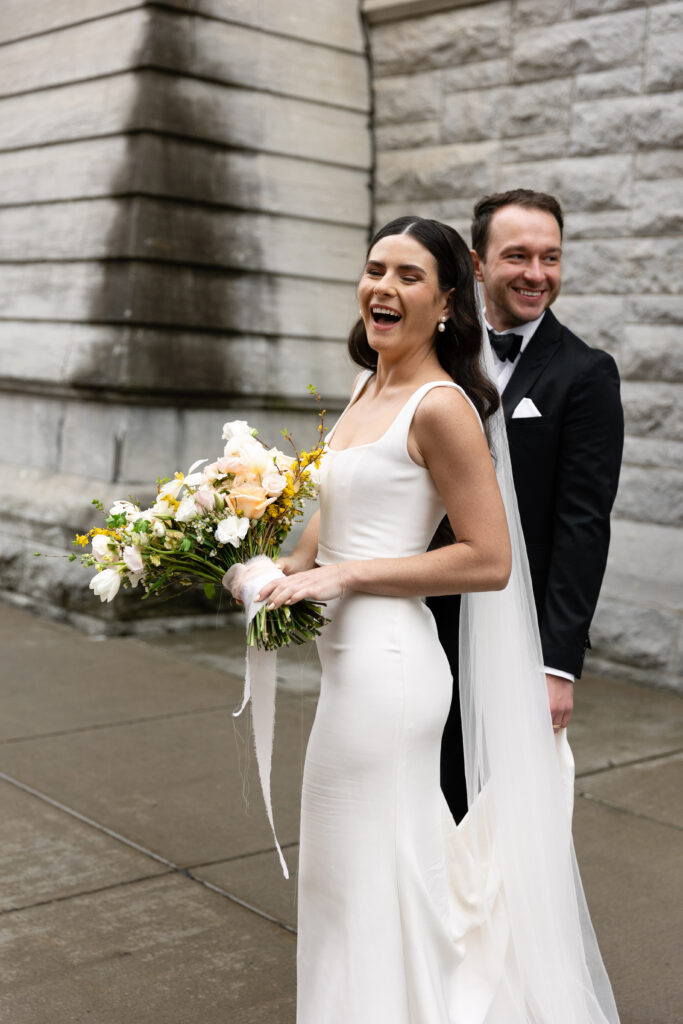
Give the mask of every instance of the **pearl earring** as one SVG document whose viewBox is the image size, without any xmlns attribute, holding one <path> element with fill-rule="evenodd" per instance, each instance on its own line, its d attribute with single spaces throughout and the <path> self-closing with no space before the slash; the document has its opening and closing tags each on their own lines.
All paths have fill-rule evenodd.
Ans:
<svg viewBox="0 0 683 1024">
<path fill-rule="evenodd" d="M 437 330 L 442 334 L 446 329 L 446 322 L 448 318 L 446 316 L 442 316 L 439 321 L 437 326 Z"/>
</svg>

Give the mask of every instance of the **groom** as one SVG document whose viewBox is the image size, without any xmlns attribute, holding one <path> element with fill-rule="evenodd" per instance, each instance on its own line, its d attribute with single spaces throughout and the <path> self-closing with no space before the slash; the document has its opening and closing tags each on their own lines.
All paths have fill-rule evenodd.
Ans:
<svg viewBox="0 0 683 1024">
<path fill-rule="evenodd" d="M 608 554 L 611 509 L 616 494 L 623 444 L 623 421 L 617 368 L 611 355 L 587 345 L 556 319 L 549 308 L 560 292 L 563 216 L 555 197 L 523 188 L 482 198 L 474 207 L 471 250 L 477 278 L 483 288 L 487 321 L 505 415 L 515 487 L 531 572 L 554 729 L 567 726 L 573 709 L 573 683 L 580 675 Z M 441 757 L 441 784 L 452 812 L 459 822 L 467 810 L 458 688 L 458 626 L 459 596 L 428 599 L 455 680 L 453 702 L 443 737 Z"/>
</svg>

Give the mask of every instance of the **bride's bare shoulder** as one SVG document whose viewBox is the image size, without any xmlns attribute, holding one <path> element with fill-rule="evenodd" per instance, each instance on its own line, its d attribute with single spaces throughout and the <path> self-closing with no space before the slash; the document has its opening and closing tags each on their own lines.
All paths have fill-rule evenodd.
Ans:
<svg viewBox="0 0 683 1024">
<path fill-rule="evenodd" d="M 418 430 L 434 431 L 440 434 L 445 428 L 449 434 L 452 429 L 458 430 L 475 428 L 481 430 L 479 418 L 470 401 L 460 387 L 441 386 L 430 389 L 420 403 L 416 411 L 414 423 Z M 453 382 L 444 381 L 444 384 Z"/>
</svg>

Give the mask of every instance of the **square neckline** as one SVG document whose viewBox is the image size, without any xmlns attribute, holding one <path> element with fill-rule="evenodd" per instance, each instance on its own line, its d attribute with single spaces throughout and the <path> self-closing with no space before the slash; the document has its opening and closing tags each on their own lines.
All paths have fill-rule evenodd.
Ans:
<svg viewBox="0 0 683 1024">
<path fill-rule="evenodd" d="M 329 446 L 329 438 L 326 442 L 326 452 L 340 453 L 368 448 L 378 444 L 385 439 L 405 409 L 419 391 L 429 384 L 437 384 L 452 385 L 459 390 L 463 390 L 452 380 L 435 380 L 426 382 L 415 389 L 401 406 L 396 415 L 381 436 L 372 441 L 357 445 L 348 446 L 342 449 L 336 449 Z M 331 438 L 348 411 L 360 398 L 370 380 L 376 374 L 371 370 L 366 379 L 360 382 L 358 390 L 342 413 L 330 432 Z M 410 458 L 415 465 L 420 465 Z M 421 466 L 418 468 L 426 468 Z"/>
</svg>

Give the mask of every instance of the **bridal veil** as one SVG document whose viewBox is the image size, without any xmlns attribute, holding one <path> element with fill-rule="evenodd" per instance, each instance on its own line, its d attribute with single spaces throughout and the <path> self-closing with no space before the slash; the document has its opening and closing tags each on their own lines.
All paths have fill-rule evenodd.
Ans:
<svg viewBox="0 0 683 1024">
<path fill-rule="evenodd" d="M 509 955 L 514 958 L 513 976 L 519 976 L 522 991 L 508 993 L 516 1002 L 522 1024 L 618 1024 L 618 1013 L 592 927 L 575 858 L 571 829 L 573 802 L 573 764 L 565 730 L 555 737 L 552 730 L 541 646 L 528 562 L 515 493 L 502 405 L 487 421 L 487 434 L 507 515 L 512 549 L 512 573 L 504 591 L 463 594 L 460 624 L 460 686 L 466 773 L 472 832 L 484 849 L 493 846 L 500 868 L 510 924 Z M 483 363 L 489 378 L 496 380 L 490 343 L 483 329 Z M 485 789 L 485 799 L 474 799 Z"/>
</svg>

